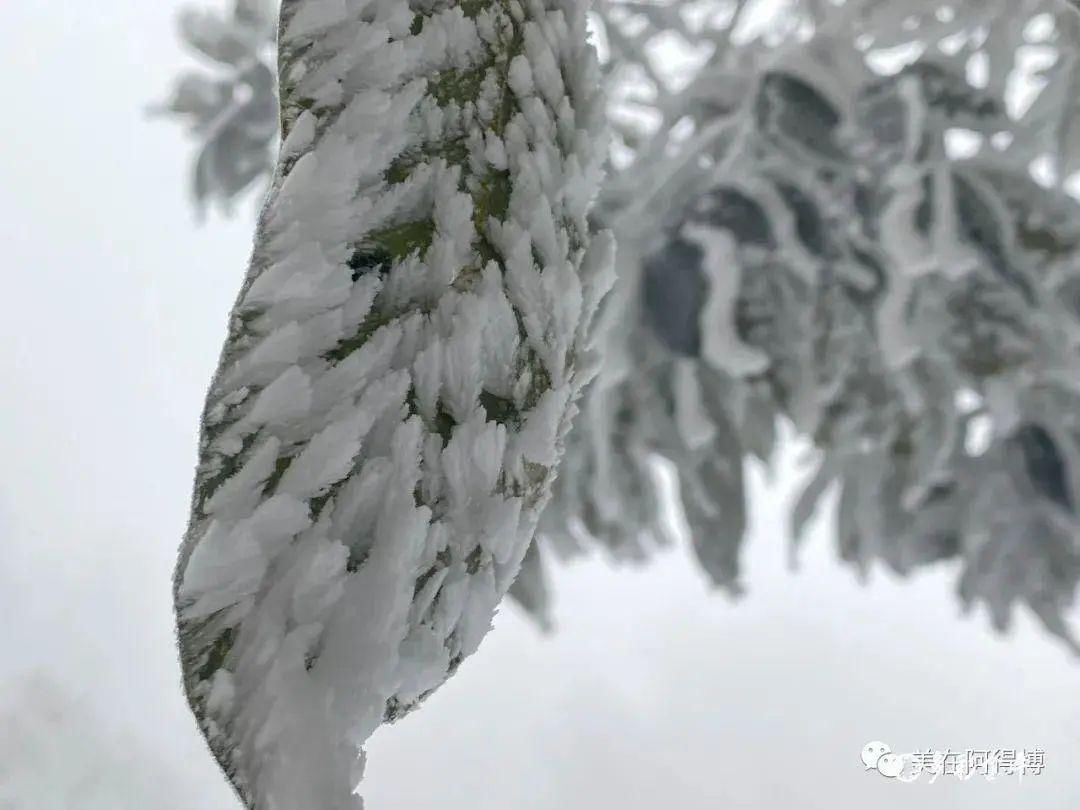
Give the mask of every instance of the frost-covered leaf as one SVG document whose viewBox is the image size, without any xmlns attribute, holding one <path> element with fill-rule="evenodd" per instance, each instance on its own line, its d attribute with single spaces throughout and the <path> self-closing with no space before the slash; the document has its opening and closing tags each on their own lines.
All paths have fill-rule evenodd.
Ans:
<svg viewBox="0 0 1080 810">
<path fill-rule="evenodd" d="M 191 519 L 174 578 L 185 691 L 213 753 L 249 808 L 359 808 L 364 743 L 379 724 L 409 712 L 475 651 L 526 558 L 540 512 L 547 500 L 578 395 L 589 378 L 590 321 L 610 281 L 611 238 L 592 238 L 587 213 L 601 175 L 605 144 L 596 58 L 585 40 L 585 6 L 571 1 L 490 2 L 416 10 L 405 0 L 374 4 L 287 0 L 282 10 L 280 52 L 283 141 L 250 262 L 205 408 Z M 200 157 L 200 170 L 231 194 L 258 169 L 231 168 L 220 137 Z M 541 610 L 542 590 L 519 588 Z"/>
</svg>

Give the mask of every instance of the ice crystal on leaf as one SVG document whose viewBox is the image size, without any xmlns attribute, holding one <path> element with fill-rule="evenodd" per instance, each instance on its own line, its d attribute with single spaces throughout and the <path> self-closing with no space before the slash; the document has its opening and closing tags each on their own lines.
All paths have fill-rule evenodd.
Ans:
<svg viewBox="0 0 1080 810">
<path fill-rule="evenodd" d="M 475 651 L 527 554 L 578 398 L 592 371 L 589 321 L 610 280 L 611 239 L 592 239 L 588 216 L 606 152 L 597 61 L 585 38 L 585 6 L 564 0 L 492 0 L 460 5 L 410 3 L 405 0 L 287 0 L 281 11 L 279 42 L 282 147 L 220 363 L 207 399 L 191 520 L 174 581 L 186 692 L 213 751 L 248 806 L 261 810 L 358 808 L 363 743 L 379 724 L 409 711 Z M 195 39 L 219 56 L 233 58 L 231 40 L 212 27 Z"/>
</svg>

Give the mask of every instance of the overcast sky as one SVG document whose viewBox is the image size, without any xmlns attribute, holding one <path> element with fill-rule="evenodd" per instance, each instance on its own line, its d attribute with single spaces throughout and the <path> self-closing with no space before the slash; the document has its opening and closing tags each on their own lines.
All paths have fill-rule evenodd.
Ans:
<svg viewBox="0 0 1080 810">
<path fill-rule="evenodd" d="M 36 2 L 0 1 L 0 248 L 5 297 L 0 335 L 0 806 L 5 810 L 237 810 L 184 704 L 172 640 L 170 573 L 186 517 L 196 444 L 197 418 L 249 249 L 251 213 L 196 228 L 186 193 L 190 146 L 175 125 L 142 117 L 188 59 L 175 45 L 172 4 L 119 0 Z M 817 525 L 799 575 L 786 571 L 781 491 L 760 487 L 746 567 L 750 594 L 737 605 L 711 594 L 681 547 L 644 570 L 612 569 L 598 558 L 557 571 L 556 634 L 545 638 L 512 608 L 504 608 L 480 651 L 423 709 L 371 740 L 365 789 L 371 810 L 578 810 L 848 808 L 1061 808 L 1080 793 L 1080 665 L 1023 615 L 1009 639 L 993 636 L 984 616 L 960 617 L 953 591 L 956 571 L 943 569 L 903 582 L 879 571 L 865 588 L 835 562 L 825 525 Z M 897 749 L 1044 748 L 1047 771 L 1024 779 L 898 783 L 861 770 L 859 749 L 874 738 Z"/>
</svg>

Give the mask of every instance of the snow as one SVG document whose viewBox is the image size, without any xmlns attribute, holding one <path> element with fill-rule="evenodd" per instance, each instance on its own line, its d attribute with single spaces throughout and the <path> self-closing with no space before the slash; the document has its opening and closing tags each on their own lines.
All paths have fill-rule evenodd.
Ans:
<svg viewBox="0 0 1080 810">
<path fill-rule="evenodd" d="M 659 499 L 648 474 L 656 452 L 675 468 L 699 560 L 714 584 L 736 582 L 745 515 L 736 469 L 747 459 L 770 463 L 779 425 L 790 419 L 825 457 L 826 472 L 810 487 L 792 522 L 801 524 L 834 481 L 840 490 L 839 551 L 864 574 L 878 562 L 903 575 L 928 564 L 955 560 L 964 574 L 967 603 L 988 605 L 997 617 L 1026 604 L 1052 633 L 1071 645 L 1061 608 L 1080 580 L 1080 568 L 1062 550 L 1076 520 L 1049 519 L 1036 498 L 994 498 L 998 467 L 1017 492 L 1035 488 L 1036 474 L 1011 461 L 1013 432 L 1068 423 L 1054 440 L 1063 470 L 1080 463 L 1076 439 L 1076 305 L 1074 201 L 1056 192 L 1070 160 L 1068 83 L 1078 46 L 1074 31 L 1054 30 L 1052 47 L 1032 48 L 1023 30 L 1034 9 L 1016 5 L 976 25 L 977 4 L 957 4 L 953 15 L 913 14 L 901 4 L 815 4 L 816 38 L 800 42 L 796 23 L 777 47 L 731 41 L 726 22 L 698 24 L 665 8 L 624 17 L 618 4 L 597 16 L 613 59 L 611 115 L 623 139 L 613 160 L 620 171 L 604 188 L 599 215 L 619 236 L 618 281 L 593 336 L 605 361 L 584 399 L 543 524 L 542 542 L 569 553 L 596 544 L 618 559 L 653 557 Z M 674 84 L 661 42 L 682 24 L 686 40 L 716 43 L 716 53 L 687 85 Z M 768 232 L 715 211 L 715 198 L 735 188 L 758 204 Z M 763 76 L 797 76 L 806 88 L 762 99 Z M 977 393 L 986 410 L 972 419 L 955 412 L 954 395 L 965 388 Z M 769 99 L 774 116 L 760 117 L 761 101 Z M 1007 562 L 1013 553 L 1029 556 L 1020 566 Z M 1053 67 L 1033 81 L 1034 64 Z"/>
<path fill-rule="evenodd" d="M 707 298 L 699 316 L 702 329 L 702 356 L 715 368 L 723 370 L 736 377 L 748 376 L 762 372 L 771 362 L 764 353 L 746 344 L 738 337 L 735 322 L 735 304 L 741 281 L 742 271 L 735 241 L 729 232 L 705 227 L 689 222 L 681 231 L 684 236 L 700 245 L 704 252 L 703 266 L 708 280 Z"/>
<path fill-rule="evenodd" d="M 209 492 L 196 507 L 177 571 L 177 607 L 188 696 L 214 751 L 249 806 L 263 810 L 303 807 L 356 810 L 364 743 L 387 714 L 408 711 L 478 647 L 532 540 L 580 389 L 593 372 L 575 373 L 578 356 L 586 359 L 592 316 L 612 278 L 610 237 L 588 250 L 587 205 L 595 198 L 604 154 L 595 57 L 584 44 L 584 5 L 532 0 L 507 17 L 502 5 L 490 4 L 471 19 L 457 6 L 424 13 L 418 28 L 408 3 L 306 0 L 286 6 L 282 34 L 284 143 L 222 364 L 206 403 L 216 437 L 205 444 L 198 484 Z M 428 93 L 455 70 L 481 71 L 474 98 L 467 83 L 449 95 Z M 510 194 L 505 212 L 487 202 L 485 188 L 502 182 Z M 499 75 L 507 75 L 514 94 L 508 119 L 498 101 Z M 466 160 L 428 152 L 456 139 L 467 145 Z M 377 257 L 352 272 L 354 251 Z M 480 258 L 480 239 L 488 239 L 496 257 Z M 395 164 L 406 171 L 387 180 Z"/>
<path fill-rule="evenodd" d="M 241 516 L 250 515 L 258 503 L 260 486 L 272 473 L 281 443 L 278 438 L 272 436 L 262 441 L 259 445 L 236 473 L 223 483 L 206 503 L 204 509 L 207 514 L 211 514 L 223 520 L 234 520 Z"/>
</svg>

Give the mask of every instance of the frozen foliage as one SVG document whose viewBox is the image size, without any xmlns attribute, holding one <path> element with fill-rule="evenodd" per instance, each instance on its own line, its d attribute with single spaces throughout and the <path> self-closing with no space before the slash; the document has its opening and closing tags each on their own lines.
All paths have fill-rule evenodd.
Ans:
<svg viewBox="0 0 1080 810">
<path fill-rule="evenodd" d="M 591 239 L 587 217 L 606 155 L 598 64 L 585 36 L 585 7 L 573 0 L 481 0 L 463 5 L 400 0 L 288 0 L 282 8 L 279 41 L 282 146 L 251 259 L 205 408 L 190 526 L 176 571 L 175 592 L 186 692 L 212 749 L 247 806 L 264 810 L 359 808 L 364 743 L 378 725 L 409 712 L 476 650 L 529 548 L 582 387 L 595 369 L 589 322 L 612 277 L 613 240 L 606 233 Z"/>
<path fill-rule="evenodd" d="M 786 3 L 782 21 L 757 39 L 743 27 L 755 3 L 745 3 L 715 31 L 685 4 L 665 10 L 626 2 L 626 20 L 612 13 L 607 35 L 614 53 L 633 28 L 637 47 L 625 49 L 626 98 L 643 98 L 664 117 L 625 116 L 621 170 L 605 190 L 603 216 L 615 229 L 620 247 L 620 283 L 601 316 L 611 323 L 604 372 L 591 387 L 541 531 L 564 549 L 598 541 L 623 558 L 644 557 L 657 517 L 652 452 L 674 461 L 696 553 L 714 583 L 739 592 L 738 548 L 744 533 L 742 466 L 749 457 L 769 462 L 778 419 L 789 420 L 820 449 L 817 467 L 792 517 L 794 541 L 825 491 L 837 487 L 839 555 L 864 573 L 876 559 L 902 574 L 947 558 L 960 560 L 959 594 L 965 605 L 985 602 L 996 628 L 1006 629 L 1014 605 L 1030 607 L 1050 631 L 1077 649 L 1064 620 L 1080 575 L 1079 474 L 1080 209 L 1066 182 L 1080 166 L 1075 85 L 1080 47 L 1080 17 L 1059 2 L 1016 3 Z M 710 53 L 675 91 L 644 44 L 674 31 Z"/>
<path fill-rule="evenodd" d="M 177 21 L 183 42 L 205 60 L 216 66 L 214 75 L 194 70 L 179 77 L 168 100 L 152 109 L 154 113 L 170 114 L 184 119 L 192 132 L 202 143 L 193 167 L 191 189 L 199 209 L 214 201 L 227 211 L 234 197 L 268 177 L 273 167 L 272 149 L 278 133 L 278 111 L 274 94 L 276 82 L 272 46 L 277 14 L 277 0 L 233 0 L 231 13 L 227 18 L 211 10 L 183 8 Z"/>
<path fill-rule="evenodd" d="M 1078 453 L 1076 345 L 1080 315 L 1080 215 L 1074 195 L 1080 184 L 1080 131 L 1076 87 L 1080 18 L 1068 0 L 915 0 L 601 0 L 593 11 L 615 139 L 596 217 L 616 231 L 619 281 L 600 314 L 605 334 L 603 370 L 583 400 L 535 550 L 531 550 L 510 593 L 538 617 L 548 611 L 547 559 L 599 545 L 617 559 L 644 560 L 663 536 L 653 461 L 658 453 L 674 463 L 695 552 L 712 581 L 735 594 L 741 587 L 738 564 L 744 525 L 743 467 L 748 459 L 769 460 L 779 420 L 789 420 L 820 449 L 804 495 L 791 516 L 795 538 L 825 493 L 838 490 L 838 552 L 862 573 L 878 560 L 901 574 L 945 559 L 958 561 L 963 604 L 984 603 L 1001 629 L 1018 603 L 1034 610 L 1053 633 L 1068 638 L 1064 617 L 1080 573 L 1076 518 Z"/>
</svg>

